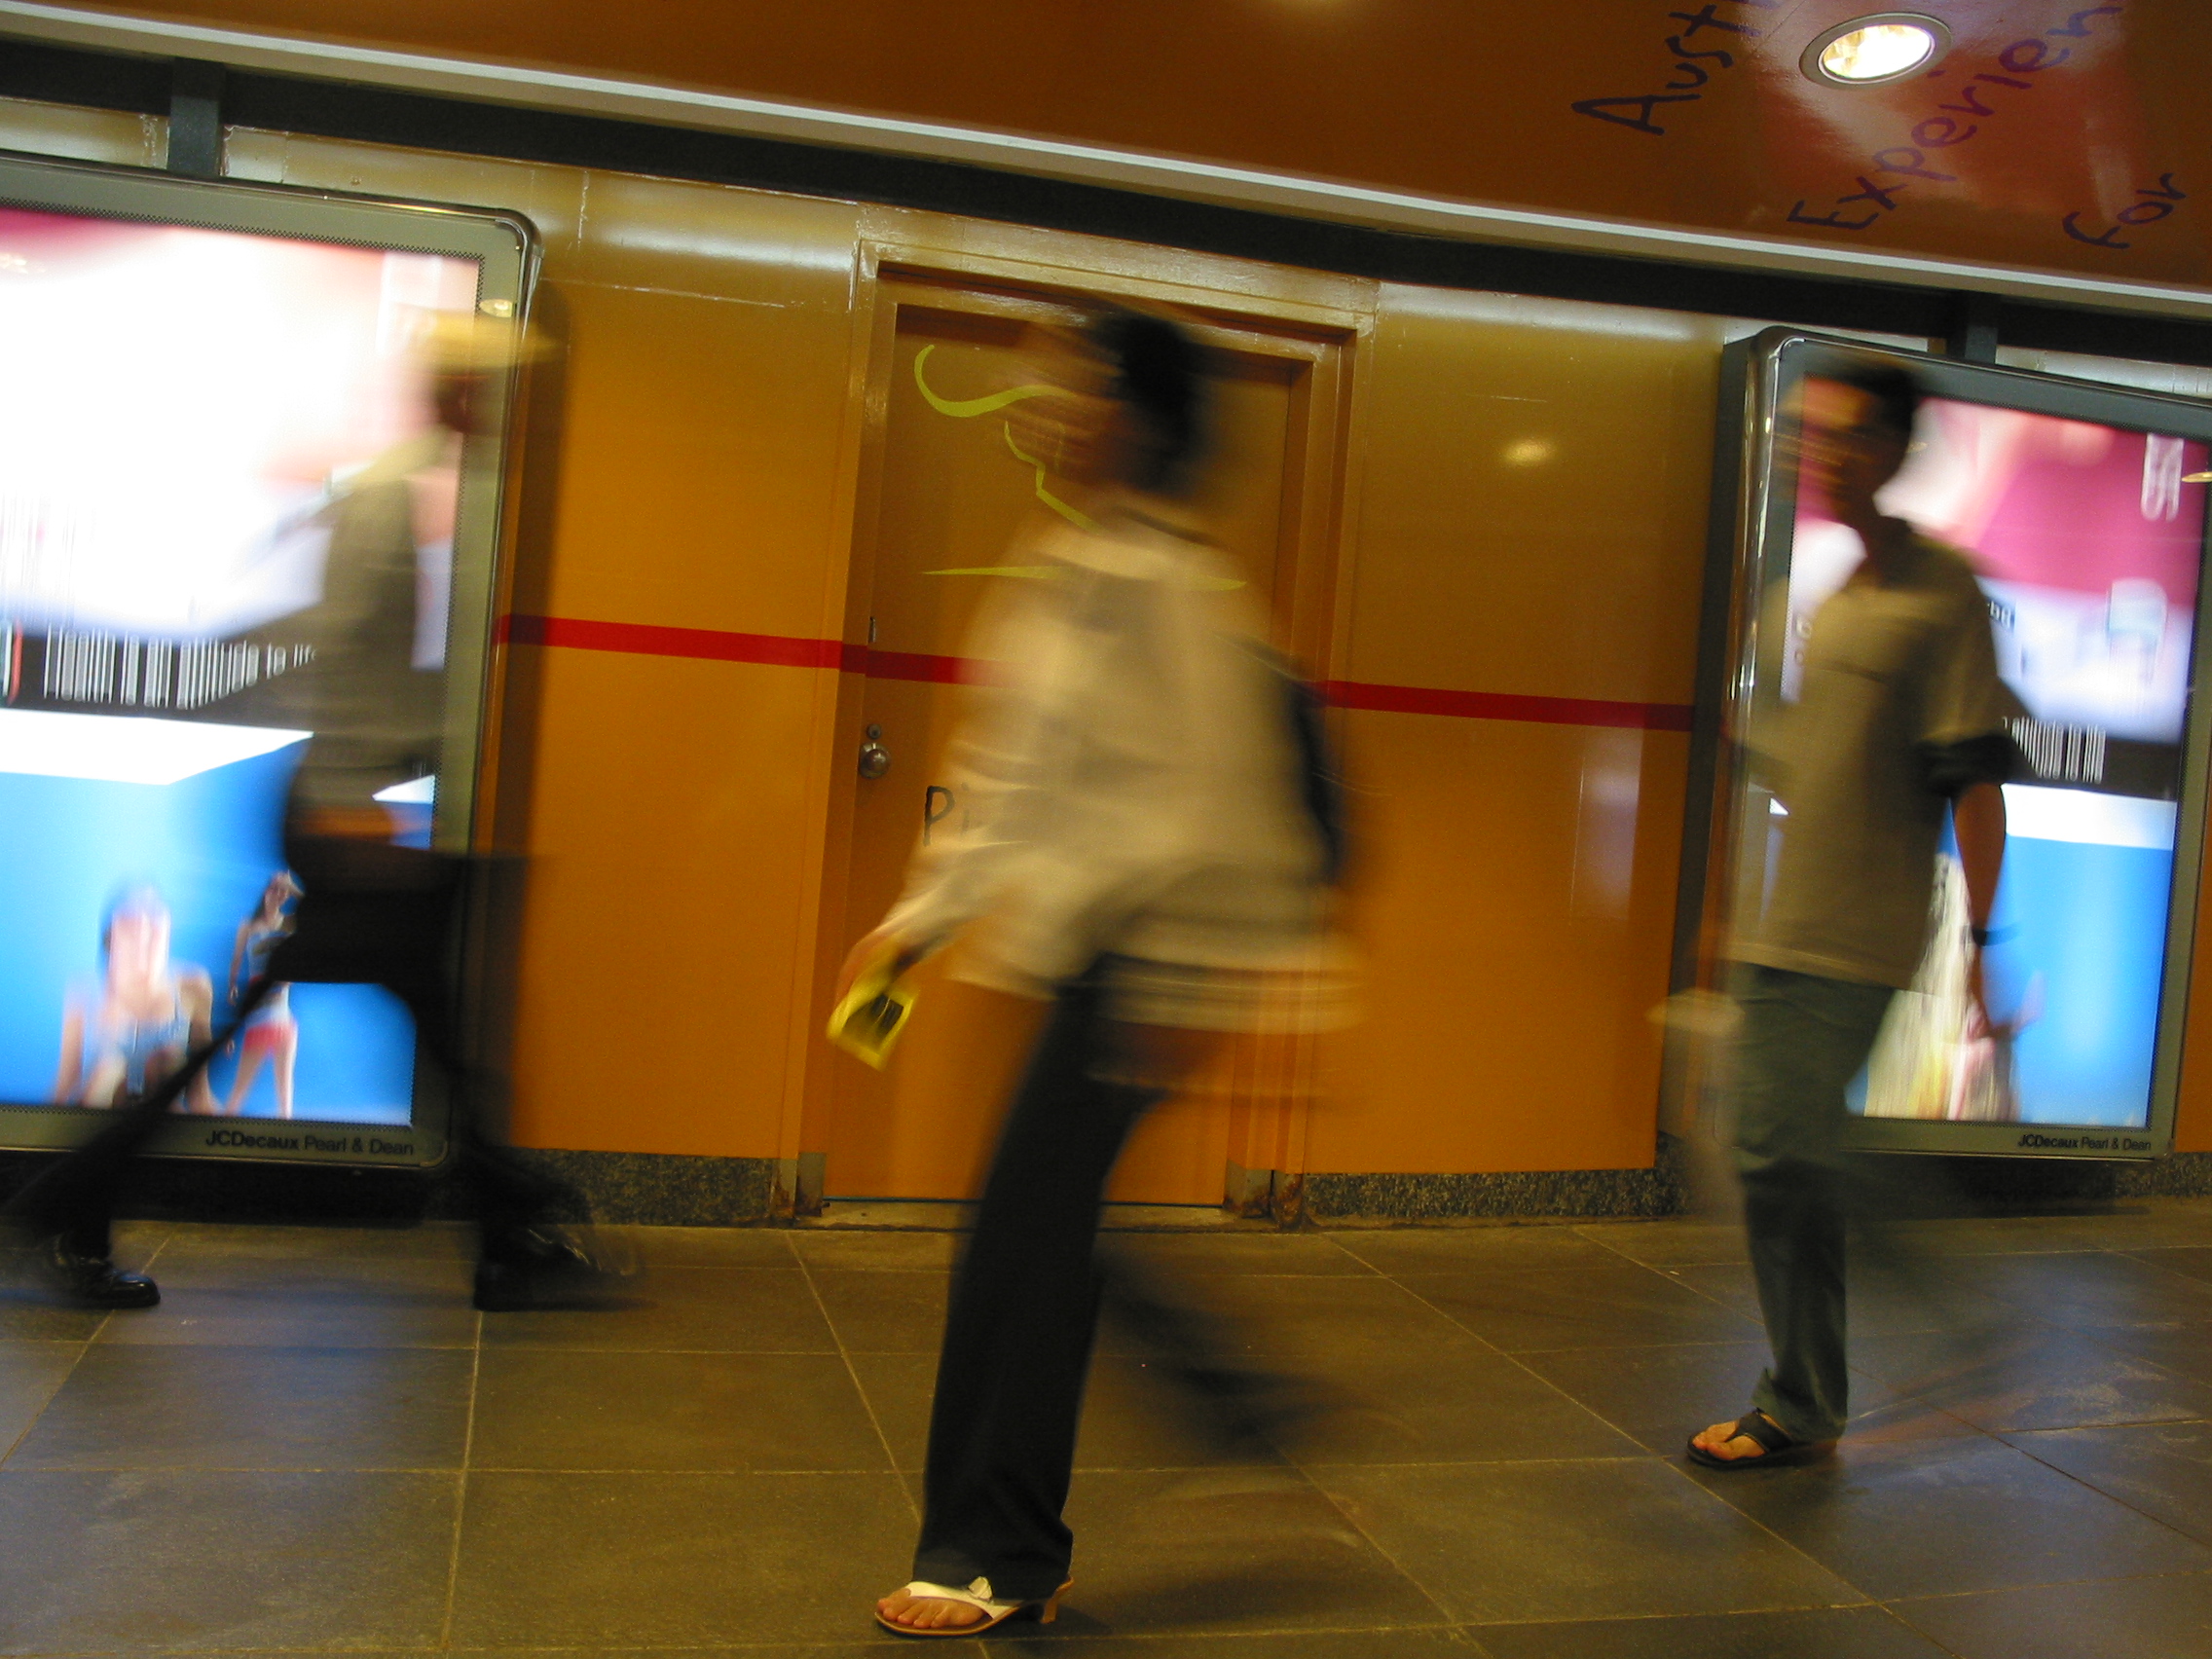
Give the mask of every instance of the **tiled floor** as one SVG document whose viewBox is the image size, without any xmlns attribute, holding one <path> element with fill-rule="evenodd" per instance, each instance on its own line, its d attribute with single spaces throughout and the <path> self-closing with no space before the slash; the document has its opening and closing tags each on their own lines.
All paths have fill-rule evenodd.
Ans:
<svg viewBox="0 0 2212 1659">
<path fill-rule="evenodd" d="M 1923 1224 L 1916 1284 L 1870 1285 L 1855 1310 L 1860 1419 L 1832 1464 L 1715 1476 L 1677 1456 L 1685 1432 L 1739 1409 L 1763 1351 L 1735 1230 L 1687 1222 L 1275 1234 L 1233 1228 L 1118 1237 L 1206 1308 L 1255 1363 L 1320 1380 L 1352 1404 L 1295 1445 L 1221 1445 L 1196 1432 L 1142 1340 L 1110 1329 L 1100 1347 L 1073 1500 L 1078 1581 L 1057 1626 L 987 1641 L 1071 1659 L 1342 1659 L 1372 1654 L 1516 1659 L 2184 1659 L 2212 1655 L 2212 1203 L 2160 1201 L 2106 1216 Z M 624 1312 L 479 1316 L 466 1309 L 463 1241 L 456 1232 L 136 1226 L 128 1242 L 166 1287 L 161 1309 L 101 1318 L 13 1295 L 0 1317 L 0 1652 L 32 1654 L 501 1651 L 855 1654 L 895 1644 L 867 1622 L 871 1598 L 903 1580 L 950 1238 L 940 1234 L 834 1229 L 644 1232 L 645 1305 Z"/>
</svg>

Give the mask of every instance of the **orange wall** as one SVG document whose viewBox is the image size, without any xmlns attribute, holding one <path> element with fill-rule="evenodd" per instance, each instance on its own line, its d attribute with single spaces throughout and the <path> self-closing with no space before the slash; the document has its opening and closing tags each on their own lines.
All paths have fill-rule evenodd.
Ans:
<svg viewBox="0 0 2212 1659">
<path fill-rule="evenodd" d="M 1658 1041 L 1645 1014 L 1665 996 L 1688 740 L 1677 733 L 1373 713 L 1353 717 L 1348 753 L 1371 804 L 1375 865 L 1361 918 L 1372 957 L 1368 1019 L 1341 1044 L 1309 1136 L 1313 1169 L 1419 1171 L 1640 1166 L 1650 1162 Z M 1364 682 L 1645 703 L 1690 703 L 1721 323 L 1649 311 L 1385 285 L 1360 424 L 1348 678 Z"/>
<path fill-rule="evenodd" d="M 1393 286 L 850 203 L 239 131 L 229 153 L 237 176 L 522 209 L 546 240 L 541 317 L 569 349 L 532 427 L 515 607 L 569 617 L 822 638 L 841 633 L 870 291 L 859 257 L 864 239 L 1269 293 L 1361 317 L 1344 514 L 1342 679 L 1384 684 L 1668 705 L 1689 702 L 1718 349 L 1745 325 L 1657 312 Z M 805 1101 L 822 1066 L 815 942 L 833 780 L 841 774 L 837 675 L 825 671 L 531 647 L 515 651 L 504 824 L 531 853 L 532 889 L 519 957 L 518 1133 L 530 1145 L 787 1159 L 807 1150 Z M 1646 1014 L 1664 994 L 1687 748 L 1679 733 L 1363 711 L 1347 718 L 1348 754 L 1369 810 L 1359 926 L 1370 959 L 1367 1022 L 1334 1041 L 1304 1161 L 1316 1170 L 1436 1172 L 1646 1165 L 1652 1157 L 1659 1045 Z M 159 151 L 158 122 L 0 104 L 0 145 L 141 164 Z M 2189 1076 L 2183 1145 L 2212 1148 L 2212 1062 Z"/>
<path fill-rule="evenodd" d="M 620 8 L 590 0 L 377 0 L 337 9 L 313 0 L 125 0 L 98 10 L 571 70 L 1195 157 L 1455 198 L 2130 276 L 2199 282 L 2212 271 L 2212 224 L 2195 203 L 2108 247 L 2070 239 L 2065 216 L 2100 236 L 2164 173 L 2200 194 L 2212 122 L 2201 74 L 2212 54 L 2212 8 L 2183 0 L 2091 7 L 2083 0 L 1926 0 L 1956 37 L 1940 75 L 1867 89 L 1815 83 L 1798 70 L 1799 54 L 1828 25 L 1880 9 L 1864 0 L 1717 0 L 1711 23 L 1686 22 L 1700 8 L 1585 0 L 1521 8 L 1433 0 L 973 0 L 930 7 L 907 0 L 829 0 L 781 8 L 684 0 Z M 1576 102 L 1650 95 L 1683 99 L 1648 108 L 1654 132 L 1575 111 Z M 1873 183 L 1885 197 L 1837 204 Z M 1669 44 L 1730 57 L 1678 57 Z M 1854 229 L 1804 221 L 1871 219 Z"/>
</svg>

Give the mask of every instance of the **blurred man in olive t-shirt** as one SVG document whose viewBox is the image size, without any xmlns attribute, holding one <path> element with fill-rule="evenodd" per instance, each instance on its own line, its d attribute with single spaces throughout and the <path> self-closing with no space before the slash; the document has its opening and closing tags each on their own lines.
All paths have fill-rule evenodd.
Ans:
<svg viewBox="0 0 2212 1659">
<path fill-rule="evenodd" d="M 1911 984 L 1927 946 L 1933 886 L 1946 809 L 1952 821 L 1969 898 L 1972 1015 L 1985 1025 L 1980 960 L 2007 839 L 2003 784 L 2017 756 L 2005 722 L 2022 710 L 1998 676 L 1986 600 L 1964 554 L 1879 511 L 1874 496 L 1899 470 L 1910 446 L 1920 391 L 1906 370 L 1870 363 L 1805 381 L 1799 483 L 1861 538 L 1865 557 L 1812 618 L 1800 696 L 1753 738 L 1787 816 L 1771 888 L 1756 916 L 1741 917 L 1729 953 L 1738 964 L 1737 1144 L 1749 1244 L 1773 1356 L 1744 1419 L 1708 1427 L 1690 1442 L 1690 1456 L 1710 1466 L 1736 1467 L 1819 1455 L 1831 1448 L 1847 1421 L 1845 1313 L 1846 1088 L 1867 1058 L 1894 995 Z"/>
</svg>

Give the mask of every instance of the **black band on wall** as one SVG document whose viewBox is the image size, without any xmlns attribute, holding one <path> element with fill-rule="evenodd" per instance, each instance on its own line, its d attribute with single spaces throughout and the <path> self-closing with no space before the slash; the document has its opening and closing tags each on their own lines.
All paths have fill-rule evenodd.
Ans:
<svg viewBox="0 0 2212 1659">
<path fill-rule="evenodd" d="M 2212 366 L 2212 323 L 1979 296 L 1970 309 L 1940 289 L 1458 240 L 1241 208 L 929 159 L 508 105 L 233 68 L 223 69 L 220 119 L 234 126 L 549 165 L 614 170 L 939 211 L 1420 285 L 1615 304 L 1953 341 L 1973 354 L 1999 335 L 2011 346 Z M 0 39 L 0 96 L 159 114 L 171 113 L 171 61 Z"/>
<path fill-rule="evenodd" d="M 172 65 L 166 163 L 168 172 L 210 180 L 223 174 L 223 96 L 227 71 L 221 63 L 180 59 Z"/>
</svg>

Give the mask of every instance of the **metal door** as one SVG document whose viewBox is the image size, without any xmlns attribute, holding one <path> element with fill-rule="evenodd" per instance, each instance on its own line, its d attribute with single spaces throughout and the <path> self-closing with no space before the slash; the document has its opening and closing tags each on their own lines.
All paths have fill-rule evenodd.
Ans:
<svg viewBox="0 0 2212 1659">
<path fill-rule="evenodd" d="M 1048 458 L 1024 454 L 1005 412 L 1024 395 L 1027 340 L 1033 327 L 1072 321 L 1075 313 L 1048 289 L 1029 291 L 894 277 L 880 284 L 883 322 L 869 388 L 870 450 L 854 568 L 856 616 L 865 603 L 866 652 L 842 924 L 827 941 L 838 956 L 894 903 L 915 843 L 956 824 L 963 806 L 940 765 L 957 708 L 960 654 L 988 584 L 1035 578 L 1019 565 L 1019 535 L 1034 517 L 1075 511 L 1055 488 Z M 957 982 L 958 945 L 918 970 L 918 1012 L 890 1069 L 878 1074 L 841 1055 L 834 1062 L 825 1190 L 832 1197 L 965 1198 L 977 1191 L 1006 1098 L 1042 1016 L 1041 1005 Z M 1325 537 L 1334 465 L 1315 465 L 1314 444 L 1336 432 L 1340 368 L 1336 344 L 1243 324 L 1245 319 L 1184 309 L 1180 318 L 1212 351 L 1217 452 L 1203 516 L 1274 617 L 1282 645 L 1296 646 L 1303 564 Z M 1125 1202 L 1220 1203 L 1239 1101 L 1227 1078 L 1202 1082 L 1151 1115 L 1126 1153 L 1110 1196 Z"/>
</svg>

